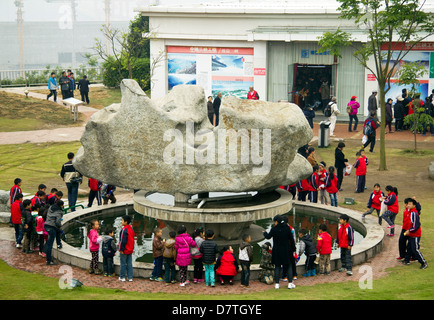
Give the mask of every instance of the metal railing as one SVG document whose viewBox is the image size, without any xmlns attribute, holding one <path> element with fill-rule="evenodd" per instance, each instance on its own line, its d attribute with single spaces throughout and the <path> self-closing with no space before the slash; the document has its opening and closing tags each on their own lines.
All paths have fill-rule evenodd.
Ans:
<svg viewBox="0 0 434 320">
<path fill-rule="evenodd" d="M 58 81 L 63 70 L 59 66 L 52 69 L 36 69 L 14 70 L 0 70 L 0 88 L 11 87 L 27 87 L 48 85 L 48 80 L 51 75 L 51 72 L 56 72 L 56 77 Z M 87 75 L 88 79 L 93 83 L 102 83 L 102 68 L 98 67 L 77 67 L 79 68 L 72 69 L 76 79 L 81 79 L 82 75 Z"/>
</svg>

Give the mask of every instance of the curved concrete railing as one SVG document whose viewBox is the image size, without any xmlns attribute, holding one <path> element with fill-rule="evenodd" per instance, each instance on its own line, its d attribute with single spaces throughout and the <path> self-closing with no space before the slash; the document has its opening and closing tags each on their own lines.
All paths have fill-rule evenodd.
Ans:
<svg viewBox="0 0 434 320">
<path fill-rule="evenodd" d="M 374 219 L 366 219 L 366 224 L 360 220 L 361 216 L 360 212 L 345 208 L 339 207 L 334 207 L 295 201 L 293 203 L 296 213 L 307 212 L 314 214 L 318 214 L 336 221 L 341 214 L 347 214 L 350 218 L 350 224 L 357 230 L 364 235 L 364 239 L 353 247 L 352 251 L 353 265 L 361 264 L 372 258 L 381 251 L 383 247 L 384 233 L 383 229 L 378 225 Z M 133 212 L 133 203 L 129 202 L 121 202 L 119 203 L 81 210 L 64 215 L 63 222 L 63 226 L 66 227 L 75 220 L 80 220 L 87 217 L 93 217 L 98 218 L 100 215 L 117 212 L 124 209 L 126 213 Z M 53 257 L 63 263 L 87 269 L 90 265 L 90 253 L 86 253 L 63 242 L 63 249 L 59 250 L 53 247 Z M 133 262 L 134 273 L 134 277 L 141 277 L 146 278 L 151 275 L 154 265 L 151 263 Z M 333 271 L 340 267 L 340 257 L 338 252 L 333 252 L 331 258 L 331 267 Z M 251 265 L 251 279 L 257 280 L 260 269 L 258 264 Z M 304 273 L 304 261 L 303 257 L 297 265 L 297 270 L 298 274 Z M 115 256 L 115 272 L 119 274 L 119 259 Z M 102 258 L 100 255 L 100 268 L 102 271 Z M 189 266 L 189 272 L 193 273 L 193 266 Z"/>
</svg>

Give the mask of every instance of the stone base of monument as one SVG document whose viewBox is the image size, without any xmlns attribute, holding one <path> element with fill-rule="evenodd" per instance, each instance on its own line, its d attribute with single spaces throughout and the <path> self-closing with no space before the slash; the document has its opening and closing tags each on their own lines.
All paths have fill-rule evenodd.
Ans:
<svg viewBox="0 0 434 320">
<path fill-rule="evenodd" d="M 220 200 L 216 199 L 210 200 L 198 208 L 200 201 L 194 201 L 189 203 L 186 197 L 183 202 L 175 202 L 171 205 L 158 203 L 152 200 L 151 193 L 144 191 L 140 191 L 134 194 L 134 210 L 146 216 L 161 220 L 168 227 L 164 229 L 163 237 L 167 238 L 168 231 L 177 231 L 179 225 L 184 225 L 190 235 L 197 227 L 204 227 L 205 230 L 212 229 L 215 234 L 214 240 L 220 245 L 226 245 L 239 244 L 243 234 L 247 233 L 251 235 L 253 241 L 258 241 L 264 238 L 262 234 L 263 228 L 252 224 L 253 221 L 272 218 L 276 215 L 284 214 L 288 212 L 292 209 L 292 195 L 286 191 L 281 189 L 277 189 L 273 191 L 265 193 L 258 193 L 250 197 L 239 196 L 238 201 L 236 197 L 224 197 Z"/>
</svg>

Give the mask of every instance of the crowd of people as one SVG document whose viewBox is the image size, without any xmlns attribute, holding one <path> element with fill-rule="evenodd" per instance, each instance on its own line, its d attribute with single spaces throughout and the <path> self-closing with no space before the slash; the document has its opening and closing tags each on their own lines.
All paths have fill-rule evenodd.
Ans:
<svg viewBox="0 0 434 320">
<path fill-rule="evenodd" d="M 231 246 L 218 247 L 214 239 L 214 230 L 199 228 L 189 235 L 185 226 L 181 224 L 176 232 L 170 231 L 167 239 L 162 239 L 162 229 L 155 228 L 152 246 L 154 266 L 150 280 L 165 282 L 169 285 L 176 282 L 177 265 L 179 274 L 179 286 L 184 287 L 190 283 L 187 270 L 190 264 L 194 264 L 193 283 L 205 282 L 205 286 L 214 287 L 216 283 L 233 285 L 235 276 L 241 272 L 241 287 L 250 288 L 250 267 L 253 260 L 253 248 L 250 234 L 244 234 L 237 253 Z M 297 277 L 296 265 L 302 254 L 306 256 L 304 277 L 320 275 L 330 275 L 330 257 L 334 240 L 340 249 L 341 272 L 352 275 L 352 265 L 351 250 L 354 244 L 354 231 L 349 222 L 350 216 L 340 215 L 337 239 L 332 239 L 324 223 L 319 226 L 320 232 L 315 242 L 309 230 L 300 229 L 298 233 L 299 246 L 297 253 L 295 229 L 288 223 L 288 217 L 283 214 L 273 217 L 273 226 L 263 234 L 265 239 L 273 239 L 273 245 L 267 241 L 261 248 L 260 280 L 279 288 L 281 279 L 287 280 L 289 289 L 295 288 L 294 281 Z M 62 248 L 62 218 L 64 211 L 63 192 L 54 188 L 47 194 L 47 186 L 41 184 L 32 199 L 24 199 L 21 189 L 22 179 L 16 178 L 10 191 L 11 211 L 11 225 L 15 230 L 16 247 L 29 254 L 37 247 L 40 256 L 45 257 L 47 265 L 56 265 L 51 255 L 55 240 L 58 250 Z M 327 166 L 324 161 L 316 162 L 314 147 L 304 146 L 298 150 L 312 165 L 312 175 L 292 185 L 280 187 L 289 191 L 297 200 L 328 205 L 328 197 L 332 206 L 338 207 L 338 197 L 344 177 L 355 169 L 355 193 L 364 193 L 366 189 L 366 175 L 369 162 L 364 150 L 370 143 L 372 152 L 376 140 L 368 137 L 364 147 L 355 154 L 355 159 L 352 166 L 344 153 L 345 143 L 339 142 L 335 150 L 335 166 Z M 114 276 L 114 257 L 119 251 L 120 259 L 119 281 L 133 281 L 132 256 L 135 244 L 135 234 L 131 224 L 131 216 L 125 215 L 122 219 L 122 228 L 116 242 L 114 229 L 105 230 L 102 236 L 98 220 L 91 221 L 88 230 L 90 258 L 89 274 Z M 420 221 L 421 205 L 413 198 L 406 198 L 399 244 L 399 259 L 406 265 L 416 259 L 424 270 L 428 265 L 420 250 L 421 225 Z M 367 211 L 362 214 L 362 221 L 376 210 L 379 225 L 384 220 L 388 225 L 390 238 L 395 235 L 395 221 L 399 211 L 398 189 L 387 184 L 384 194 L 379 183 L 375 183 L 367 201 Z M 68 161 L 62 167 L 60 175 L 66 184 L 69 209 L 75 211 L 79 184 L 83 181 L 82 175 L 76 171 L 72 163 L 75 154 L 68 153 Z M 96 199 L 97 205 L 117 202 L 114 193 L 116 186 L 104 184 L 96 179 L 88 178 L 89 194 L 87 207 L 91 207 Z M 210 122 L 217 127 L 222 94 L 220 92 L 213 102 L 209 96 L 208 113 Z M 361 106 L 353 95 L 347 109 L 350 118 L 349 131 L 357 131 L 357 109 Z M 369 106 L 371 114 L 364 126 L 378 127 L 375 99 L 370 99 Z M 397 116 L 396 108 L 402 100 L 400 96 L 395 105 L 396 126 L 400 129 L 400 120 Z M 257 92 L 250 88 L 248 99 L 259 99 Z M 100 249 L 103 257 L 103 271 L 99 270 L 98 262 Z M 54 88 L 57 84 L 53 73 L 48 88 Z M 336 108 L 336 99 L 332 98 L 329 104 L 333 113 Z M 67 97 L 68 92 L 62 88 L 63 98 Z M 74 83 L 72 72 L 67 78 Z M 64 78 L 59 84 L 66 84 Z M 419 103 L 413 100 L 408 103 Z"/>
<path fill-rule="evenodd" d="M 47 101 L 53 96 L 54 102 L 57 102 L 57 91 L 60 89 L 62 95 L 62 99 L 73 98 L 75 90 L 78 89 L 80 92 L 82 102 L 90 103 L 89 96 L 89 88 L 90 82 L 85 74 L 77 83 L 74 74 L 70 69 L 62 72 L 61 76 L 58 81 L 57 81 L 55 72 L 52 72 L 48 81 L 48 89 L 50 92 L 47 96 Z"/>
</svg>

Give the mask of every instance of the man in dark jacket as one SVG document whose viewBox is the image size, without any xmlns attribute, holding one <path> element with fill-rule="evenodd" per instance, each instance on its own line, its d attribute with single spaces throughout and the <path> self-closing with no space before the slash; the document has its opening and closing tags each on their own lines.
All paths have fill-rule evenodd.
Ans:
<svg viewBox="0 0 434 320">
<path fill-rule="evenodd" d="M 377 94 L 377 90 L 373 90 L 372 93 L 372 94 L 368 99 L 368 109 L 369 113 L 375 112 L 376 114 L 377 110 L 377 97 L 376 99 Z"/>
<path fill-rule="evenodd" d="M 269 232 L 263 231 L 265 239 L 269 239 L 273 238 L 272 262 L 275 266 L 275 275 L 274 273 L 275 288 L 279 290 L 279 281 L 281 277 L 282 269 L 288 270 L 287 276 L 288 280 L 288 288 L 291 289 L 295 288 L 295 286 L 292 282 L 293 276 L 293 271 L 291 265 L 290 255 L 293 255 L 296 250 L 295 246 L 295 242 L 288 224 L 284 223 L 282 218 L 279 214 L 273 218 L 274 225 Z"/>
<path fill-rule="evenodd" d="M 223 93 L 219 92 L 217 97 L 215 98 L 213 103 L 215 118 L 215 126 L 218 126 L 219 122 L 219 111 L 221 104 L 221 100 L 222 94 Z"/>
<path fill-rule="evenodd" d="M 69 98 L 69 89 L 70 79 L 66 76 L 66 72 L 64 71 L 63 70 L 62 75 L 59 80 L 59 82 L 61 89 L 62 94 L 62 98 L 65 99 Z"/>
<path fill-rule="evenodd" d="M 395 126 L 395 131 L 402 131 L 403 122 L 404 116 L 404 107 L 403 102 L 404 98 L 400 96 L 397 99 L 397 101 L 394 106 L 394 110 Z"/>
<path fill-rule="evenodd" d="M 89 92 L 89 87 L 90 83 L 85 74 L 83 77 L 78 83 L 77 89 L 79 89 L 80 90 L 81 98 L 82 101 L 87 103 L 88 104 L 90 103 L 88 94 Z"/>
<path fill-rule="evenodd" d="M 74 73 L 71 72 L 69 78 L 70 82 L 69 83 L 69 97 L 74 97 L 74 93 L 76 86 L 74 77 Z"/>
<path fill-rule="evenodd" d="M 345 143 L 343 142 L 339 142 L 337 147 L 335 150 L 335 167 L 337 172 L 337 176 L 338 182 L 337 187 L 339 191 L 342 191 L 341 187 L 344 175 L 344 170 L 346 167 L 348 163 L 348 159 L 346 159 L 344 154 L 343 151 L 344 146 L 345 148 Z"/>
</svg>

